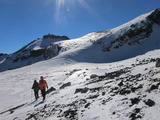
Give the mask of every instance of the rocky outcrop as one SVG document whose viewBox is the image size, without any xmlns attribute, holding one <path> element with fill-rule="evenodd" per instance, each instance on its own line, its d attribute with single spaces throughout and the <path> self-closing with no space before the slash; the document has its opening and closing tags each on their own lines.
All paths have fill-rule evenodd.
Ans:
<svg viewBox="0 0 160 120">
<path fill-rule="evenodd" d="M 129 30 L 128 30 L 124 33 L 120 35 L 106 47 L 103 50 L 103 51 L 108 52 L 112 49 L 117 49 L 125 45 L 125 44 L 132 45 L 140 44 L 145 38 L 149 37 L 152 32 L 153 32 L 152 28 L 152 24 L 151 22 L 141 21 L 141 25 L 135 24 L 133 24 L 131 25 Z"/>
<path fill-rule="evenodd" d="M 77 88 L 75 92 L 75 94 L 80 92 L 81 93 L 87 93 L 89 89 L 86 87 L 84 88 Z"/>
<path fill-rule="evenodd" d="M 71 82 L 68 82 L 64 84 L 59 88 L 62 89 L 63 89 L 67 87 L 71 86 Z"/>
<path fill-rule="evenodd" d="M 159 24 L 160 26 L 160 8 L 159 8 L 155 10 L 148 16 L 149 19 L 155 23 Z"/>
<path fill-rule="evenodd" d="M 150 36 L 153 31 L 153 24 L 155 23 L 160 25 L 160 8 L 155 10 L 146 18 L 146 20 L 139 21 L 141 22 L 139 23 L 132 24 L 128 30 L 122 34 L 121 34 L 110 43 L 110 44 L 103 48 L 103 51 L 108 52 L 112 49 L 117 49 L 125 45 L 125 44 L 132 45 L 140 44 L 141 42 Z"/>
<path fill-rule="evenodd" d="M 44 54 L 44 49 L 39 49 L 37 50 L 32 50 L 30 51 L 30 55 L 31 57 L 35 57 L 40 56 Z"/>
<path fill-rule="evenodd" d="M 61 50 L 60 46 L 56 44 L 52 44 L 48 46 L 44 51 L 43 55 L 45 59 L 49 59 L 58 55 L 60 50 Z"/>
<path fill-rule="evenodd" d="M 156 61 L 156 65 L 154 66 L 159 67 L 160 67 L 160 59 L 159 57 Z"/>
<path fill-rule="evenodd" d="M 58 36 L 51 34 L 47 34 L 49 35 L 45 35 L 44 34 L 43 39 L 53 38 L 51 39 L 59 39 L 64 38 L 62 39 L 66 40 L 70 39 L 66 36 Z"/>
</svg>

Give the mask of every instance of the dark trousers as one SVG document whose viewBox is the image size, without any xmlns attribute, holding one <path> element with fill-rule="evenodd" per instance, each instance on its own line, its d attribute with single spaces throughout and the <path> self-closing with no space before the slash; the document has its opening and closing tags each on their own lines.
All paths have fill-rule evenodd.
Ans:
<svg viewBox="0 0 160 120">
<path fill-rule="evenodd" d="M 43 100 L 45 100 L 46 92 L 45 88 L 44 90 L 41 90 L 41 95 L 42 93 Z"/>
<path fill-rule="evenodd" d="M 34 90 L 35 99 L 37 100 L 39 98 L 38 91 L 39 90 Z"/>
</svg>

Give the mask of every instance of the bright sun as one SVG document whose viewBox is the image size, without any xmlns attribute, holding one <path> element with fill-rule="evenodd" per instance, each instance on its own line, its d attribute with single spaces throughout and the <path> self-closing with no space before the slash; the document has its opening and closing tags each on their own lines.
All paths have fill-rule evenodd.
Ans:
<svg viewBox="0 0 160 120">
<path fill-rule="evenodd" d="M 67 26 L 68 23 L 72 21 L 76 20 L 77 16 L 77 11 L 82 15 L 84 11 L 86 12 L 84 14 L 88 13 L 89 14 L 93 16 L 91 17 L 97 18 L 97 14 L 95 10 L 90 6 L 94 5 L 92 4 L 92 0 L 45 0 L 45 9 L 47 9 L 52 16 L 54 24 L 55 23 L 57 24 L 55 25 L 66 26 Z M 82 10 L 83 12 L 81 12 Z"/>
<path fill-rule="evenodd" d="M 94 14 L 95 16 L 96 13 L 95 12 L 89 5 L 85 0 L 54 0 L 56 1 L 55 6 L 56 4 L 55 9 L 55 18 L 59 20 L 62 16 L 68 12 L 72 12 L 75 10 L 71 8 L 76 8 L 77 5 L 81 6 L 82 8 L 86 9 L 86 12 L 88 12 L 93 15 Z"/>
</svg>

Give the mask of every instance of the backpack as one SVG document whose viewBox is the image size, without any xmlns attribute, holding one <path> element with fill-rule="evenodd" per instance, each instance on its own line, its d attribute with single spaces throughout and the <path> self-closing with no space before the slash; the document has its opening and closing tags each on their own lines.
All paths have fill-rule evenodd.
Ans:
<svg viewBox="0 0 160 120">
<path fill-rule="evenodd" d="M 46 89 L 47 85 L 45 80 L 40 80 L 39 84 L 39 88 L 42 90 Z"/>
<path fill-rule="evenodd" d="M 39 87 L 38 82 L 34 82 L 34 85 L 33 83 L 32 89 L 34 89 L 36 91 L 40 90 L 39 89 Z"/>
</svg>

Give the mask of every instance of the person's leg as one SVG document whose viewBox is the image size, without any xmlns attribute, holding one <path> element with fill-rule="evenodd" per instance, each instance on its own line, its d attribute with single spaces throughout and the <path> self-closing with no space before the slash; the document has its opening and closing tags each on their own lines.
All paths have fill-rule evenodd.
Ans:
<svg viewBox="0 0 160 120">
<path fill-rule="evenodd" d="M 37 101 L 38 98 L 38 91 L 35 91 L 35 95 Z"/>
<path fill-rule="evenodd" d="M 44 99 L 45 101 L 45 90 L 42 90 L 43 101 Z"/>
<path fill-rule="evenodd" d="M 41 90 L 41 94 L 43 98 L 43 90 Z"/>
<path fill-rule="evenodd" d="M 44 101 L 46 97 L 46 90 L 44 90 Z"/>
<path fill-rule="evenodd" d="M 35 99 L 37 98 L 36 95 L 36 91 L 34 89 L 34 93 Z"/>
<path fill-rule="evenodd" d="M 37 92 L 37 96 L 39 99 L 39 89 Z"/>
</svg>

